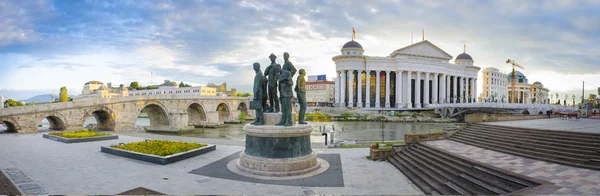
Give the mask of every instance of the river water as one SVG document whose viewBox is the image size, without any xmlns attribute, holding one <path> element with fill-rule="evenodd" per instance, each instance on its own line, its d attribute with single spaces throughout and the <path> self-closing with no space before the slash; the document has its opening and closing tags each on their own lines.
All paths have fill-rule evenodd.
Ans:
<svg viewBox="0 0 600 196">
<path fill-rule="evenodd" d="M 441 131 L 447 127 L 454 127 L 457 123 L 409 123 L 381 122 L 365 122 L 343 121 L 337 121 L 333 122 L 307 122 L 314 127 L 311 136 L 311 141 L 316 142 L 324 141 L 324 138 L 321 134 L 320 127 L 325 126 L 325 130 L 329 133 L 334 125 L 336 131 L 334 137 L 336 141 L 348 140 L 363 141 L 377 141 L 404 140 L 404 134 L 411 132 L 418 133 L 422 132 Z M 242 124 L 226 124 L 217 128 L 196 128 L 177 135 L 181 136 L 216 139 L 245 140 L 245 135 L 242 130 L 244 125 L 251 122 L 248 121 Z M 136 124 L 142 126 L 149 126 L 150 122 L 148 118 L 138 118 Z M 97 122 L 93 116 L 85 120 L 85 125 Z M 41 123 L 44 127 L 48 127 L 48 123 L 45 119 Z M 174 135 L 167 133 L 155 133 L 159 134 Z"/>
</svg>

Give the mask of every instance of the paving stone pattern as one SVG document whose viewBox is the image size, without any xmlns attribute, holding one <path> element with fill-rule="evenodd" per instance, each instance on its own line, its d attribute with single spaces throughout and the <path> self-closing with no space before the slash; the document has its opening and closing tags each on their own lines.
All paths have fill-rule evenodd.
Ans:
<svg viewBox="0 0 600 196">
<path fill-rule="evenodd" d="M 1 171 L 0 172 L 0 195 L 21 195 L 21 193 L 18 189 L 6 175 Z"/>
<path fill-rule="evenodd" d="M 441 149 L 472 159 L 534 178 L 551 182 L 556 186 L 562 187 L 553 193 L 553 195 L 598 195 L 600 192 L 600 171 L 572 167 L 525 158 L 498 152 L 460 143 L 449 140 L 440 140 L 436 141 L 431 141 L 426 143 L 434 147 Z"/>
<path fill-rule="evenodd" d="M 369 148 L 351 149 L 335 149 L 313 148 L 317 153 L 326 154 L 339 154 L 343 170 L 344 187 L 309 187 L 278 185 L 248 182 L 203 176 L 189 173 L 191 171 L 224 158 L 236 152 L 244 150 L 244 146 L 239 146 L 231 140 L 210 140 L 198 138 L 141 134 L 134 137 L 117 133 L 120 139 L 102 141 L 68 144 L 45 139 L 39 134 L 31 134 L 15 136 L 14 134 L 0 134 L 0 169 L 9 168 L 17 168 L 30 179 L 42 187 L 48 194 L 73 195 L 111 195 L 142 187 L 161 193 L 172 195 L 190 195 L 194 194 L 209 195 L 298 195 L 313 194 L 329 195 L 333 194 L 356 195 L 417 195 L 422 194 L 402 173 L 389 163 L 370 161 L 365 158 L 369 152 Z M 112 155 L 100 152 L 100 146 L 107 146 L 113 144 L 143 141 L 146 137 L 156 139 L 168 139 L 178 141 L 209 143 L 218 145 L 217 150 L 168 165 L 159 165 Z"/>
<path fill-rule="evenodd" d="M 510 121 L 488 122 L 481 123 L 483 124 L 496 125 L 502 126 L 517 127 L 525 128 L 542 129 L 550 130 L 571 131 L 579 132 L 600 133 L 600 120 L 596 120 L 592 119 L 582 118 L 578 121 L 569 120 L 557 118 L 552 118 L 548 119 L 540 119 L 530 120 Z"/>
<path fill-rule="evenodd" d="M 47 194 L 47 192 L 38 184 L 31 179 L 23 172 L 17 168 L 5 168 L 4 171 L 9 179 L 14 183 L 23 194 L 34 195 Z"/>
<path fill-rule="evenodd" d="M 200 175 L 226 179 L 250 182 L 281 185 L 298 186 L 323 187 L 344 187 L 344 181 L 341 162 L 339 154 L 318 154 L 318 157 L 323 159 L 330 163 L 330 167 L 325 172 L 311 177 L 292 180 L 265 180 L 252 178 L 240 175 L 232 172 L 227 168 L 227 164 L 231 161 L 239 157 L 240 151 L 205 166 L 193 170 L 189 173 Z"/>
</svg>

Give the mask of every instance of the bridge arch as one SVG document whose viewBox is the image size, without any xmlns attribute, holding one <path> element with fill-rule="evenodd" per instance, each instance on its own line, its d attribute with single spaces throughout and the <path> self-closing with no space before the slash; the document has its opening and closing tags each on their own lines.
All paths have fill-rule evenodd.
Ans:
<svg viewBox="0 0 600 196">
<path fill-rule="evenodd" d="M 167 112 L 166 107 L 160 103 L 156 103 L 152 102 L 145 105 L 138 111 L 137 115 L 139 116 L 139 114 L 143 112 L 147 113 L 150 120 L 150 127 L 154 127 L 167 126 L 170 124 Z"/>
<path fill-rule="evenodd" d="M 193 103 L 192 103 L 187 107 L 188 119 L 188 126 L 197 126 L 201 125 L 201 122 L 205 122 L 207 120 L 206 117 L 205 107 L 200 103 L 196 102 Z"/>
<path fill-rule="evenodd" d="M 116 124 L 115 119 L 115 115 L 113 111 L 111 109 L 104 106 L 97 106 L 86 110 L 86 111 L 82 121 L 84 125 L 86 119 L 90 116 L 94 116 L 96 120 L 97 124 L 97 129 L 115 131 Z"/>
<path fill-rule="evenodd" d="M 242 101 L 242 102 L 239 103 L 237 109 L 238 110 L 243 113 L 248 114 L 248 108 L 246 103 Z"/>
<path fill-rule="evenodd" d="M 7 128 L 6 132 L 9 133 L 18 133 L 19 130 L 21 130 L 21 128 L 17 121 L 16 122 L 13 118 L 7 117 L 2 117 L 4 118 L 0 118 L 0 122 L 4 123 Z"/>
<path fill-rule="evenodd" d="M 52 130 L 59 131 L 63 131 L 67 129 L 68 122 L 64 116 L 62 114 L 54 112 L 55 113 L 44 114 L 40 115 L 43 117 L 38 119 L 35 123 L 35 125 L 39 124 L 43 119 L 47 119 L 49 123 L 49 129 Z"/>
<path fill-rule="evenodd" d="M 220 123 L 221 122 L 223 122 L 229 118 L 231 113 L 230 110 L 230 106 L 225 102 L 220 102 L 217 106 L 216 112 L 217 110 L 218 114 Z"/>
</svg>

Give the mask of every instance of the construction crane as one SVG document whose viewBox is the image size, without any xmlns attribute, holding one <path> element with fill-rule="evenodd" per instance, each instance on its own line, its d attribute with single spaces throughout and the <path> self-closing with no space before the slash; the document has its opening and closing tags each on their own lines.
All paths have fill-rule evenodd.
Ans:
<svg viewBox="0 0 600 196">
<path fill-rule="evenodd" d="M 516 103 L 517 92 L 516 87 L 516 76 L 515 67 L 517 67 L 523 69 L 525 68 L 521 65 L 515 62 L 514 60 L 509 59 L 505 62 L 512 64 L 512 77 L 511 86 L 512 90 L 511 95 L 511 101 L 512 103 Z"/>
</svg>

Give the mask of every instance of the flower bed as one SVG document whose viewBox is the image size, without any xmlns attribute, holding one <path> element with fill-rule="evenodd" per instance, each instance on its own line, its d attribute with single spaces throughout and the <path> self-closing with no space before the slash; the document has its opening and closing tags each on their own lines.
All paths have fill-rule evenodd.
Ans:
<svg viewBox="0 0 600 196">
<path fill-rule="evenodd" d="M 101 147 L 101 152 L 102 152 L 148 162 L 160 164 L 164 165 L 182 160 L 202 154 L 212 151 L 216 149 L 216 145 L 211 145 L 188 142 L 182 142 L 162 140 L 148 140 L 144 141 L 124 144 L 114 145 L 107 147 Z"/>
<path fill-rule="evenodd" d="M 88 129 L 89 130 L 84 130 L 68 132 L 54 132 L 46 134 L 43 134 L 43 137 L 49 139 L 66 143 L 73 143 L 86 142 L 106 140 L 118 139 L 118 135 L 113 135 L 106 133 L 99 132 Z"/>
</svg>

